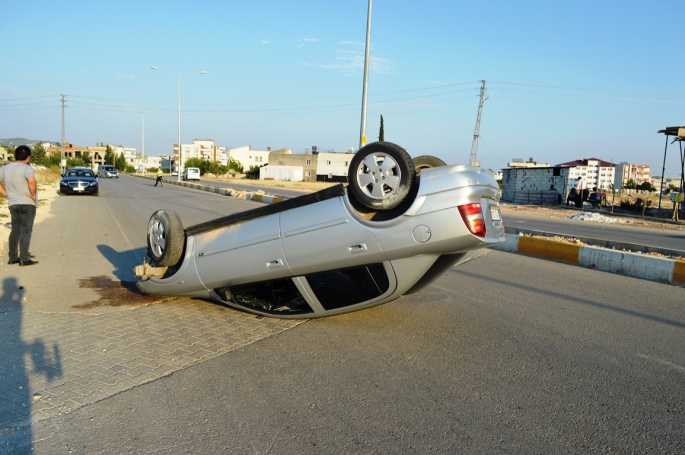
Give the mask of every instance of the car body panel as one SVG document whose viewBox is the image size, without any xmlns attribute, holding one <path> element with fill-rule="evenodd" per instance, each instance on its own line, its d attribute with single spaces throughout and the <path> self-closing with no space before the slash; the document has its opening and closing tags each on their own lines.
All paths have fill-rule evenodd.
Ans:
<svg viewBox="0 0 685 455">
<path fill-rule="evenodd" d="M 423 169 L 415 184 L 419 185 L 413 200 L 397 214 L 382 221 L 375 221 L 365 214 L 356 211 L 346 188 L 341 185 L 283 202 L 228 216 L 187 228 L 184 258 L 178 267 L 169 269 L 163 278 L 147 277 L 137 284 L 147 294 L 205 296 L 233 307 L 259 314 L 288 318 L 317 317 L 343 313 L 392 301 L 409 291 L 416 292 L 440 276 L 467 252 L 506 241 L 501 216 L 493 218 L 492 213 L 499 213 L 499 188 L 493 177 L 477 168 L 463 165 Z M 481 203 L 486 231 L 480 237 L 471 233 L 460 213 L 459 204 Z M 271 294 L 283 297 L 288 303 L 280 307 L 267 301 Z"/>
<path fill-rule="evenodd" d="M 285 259 L 281 242 L 279 224 L 279 214 L 273 214 L 248 223 L 235 224 L 222 229 L 213 230 L 197 235 L 193 253 L 197 273 L 206 289 L 243 284 L 252 281 L 256 275 L 262 280 L 277 279 L 293 275 Z"/>
<path fill-rule="evenodd" d="M 369 263 L 382 262 L 387 260 L 372 232 L 362 226 L 351 217 L 342 204 L 340 198 L 334 198 L 297 209 L 280 213 L 283 246 L 289 266 L 294 275 L 303 275 L 318 271 L 353 266 L 360 263 Z M 312 257 L 316 257 L 317 261 L 312 261 Z M 334 245 L 330 240 L 335 239 Z"/>
</svg>

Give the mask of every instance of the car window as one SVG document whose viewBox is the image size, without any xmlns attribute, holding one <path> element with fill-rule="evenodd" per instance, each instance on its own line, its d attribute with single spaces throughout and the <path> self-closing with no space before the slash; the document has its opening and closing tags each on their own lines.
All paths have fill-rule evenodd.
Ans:
<svg viewBox="0 0 685 455">
<path fill-rule="evenodd" d="M 269 282 L 236 286 L 230 288 L 230 295 L 226 295 L 226 289 L 215 289 L 215 292 L 223 298 L 229 299 L 242 306 L 255 308 L 267 312 L 277 314 L 305 314 L 313 311 L 295 285 L 292 279 L 288 278 Z"/>
<path fill-rule="evenodd" d="M 363 267 L 325 272 L 308 275 L 306 279 L 320 303 L 327 310 L 340 308 L 371 300 L 380 296 L 389 290 L 389 280 L 383 264 L 374 264 Z"/>
</svg>

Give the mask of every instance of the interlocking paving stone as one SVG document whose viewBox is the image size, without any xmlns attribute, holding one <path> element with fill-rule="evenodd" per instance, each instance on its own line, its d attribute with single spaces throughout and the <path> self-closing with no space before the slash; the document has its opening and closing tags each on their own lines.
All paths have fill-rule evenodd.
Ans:
<svg viewBox="0 0 685 455">
<path fill-rule="evenodd" d="M 41 420 L 67 412 L 127 390 L 297 326 L 303 321 L 280 320 L 257 317 L 205 302 L 186 299 L 179 299 L 119 312 L 95 315 L 86 313 L 53 314 L 28 312 L 0 312 L 0 432 L 23 420 Z"/>
</svg>

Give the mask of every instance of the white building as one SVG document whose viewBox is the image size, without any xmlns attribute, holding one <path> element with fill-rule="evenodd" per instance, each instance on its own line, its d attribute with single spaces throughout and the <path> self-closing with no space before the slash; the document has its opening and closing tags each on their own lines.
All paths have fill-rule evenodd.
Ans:
<svg viewBox="0 0 685 455">
<path fill-rule="evenodd" d="M 617 189 L 622 189 L 629 180 L 633 180 L 637 186 L 645 182 L 650 182 L 651 179 L 650 174 L 650 165 L 631 164 L 626 162 L 621 162 L 616 165 L 616 168 L 614 180 L 614 187 Z"/>
<path fill-rule="evenodd" d="M 254 150 L 249 145 L 240 147 L 228 149 L 228 158 L 236 161 L 242 165 L 244 171 L 248 171 L 251 166 L 262 166 L 269 163 L 269 157 L 272 152 L 270 148 L 264 151 Z M 278 153 L 285 154 L 290 154 L 292 150 L 286 149 L 282 150 L 279 150 Z"/>
<path fill-rule="evenodd" d="M 318 152 L 316 164 L 316 175 L 318 181 L 340 181 L 339 177 L 343 176 L 346 177 L 348 173 L 349 163 L 354 155 L 355 154 L 331 152 L 324 152 L 319 154 Z"/>
<path fill-rule="evenodd" d="M 226 148 L 214 145 L 214 140 L 210 139 L 194 139 L 193 144 L 181 144 L 182 155 L 184 164 L 188 159 L 195 158 L 212 162 L 216 162 L 223 165 L 228 165 L 228 154 Z"/>
<path fill-rule="evenodd" d="M 569 188 L 574 188 L 577 183 L 577 178 L 580 177 L 584 180 L 588 189 L 596 188 L 606 190 L 611 188 L 614 183 L 615 171 L 615 164 L 594 158 L 577 160 L 557 165 L 569 168 L 568 182 Z"/>
</svg>

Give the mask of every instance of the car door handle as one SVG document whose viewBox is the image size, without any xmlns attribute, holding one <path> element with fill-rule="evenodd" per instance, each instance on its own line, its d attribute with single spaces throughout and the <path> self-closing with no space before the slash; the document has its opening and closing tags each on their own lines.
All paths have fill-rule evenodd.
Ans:
<svg viewBox="0 0 685 455">
<path fill-rule="evenodd" d="M 266 263 L 266 267 L 270 269 L 271 268 L 275 268 L 283 266 L 283 261 L 280 259 L 273 259 L 275 260 L 267 261 Z"/>
<path fill-rule="evenodd" d="M 365 243 L 357 243 L 359 244 L 354 244 L 347 247 L 348 251 L 350 254 L 354 254 L 362 252 L 367 251 L 367 247 Z"/>
</svg>

